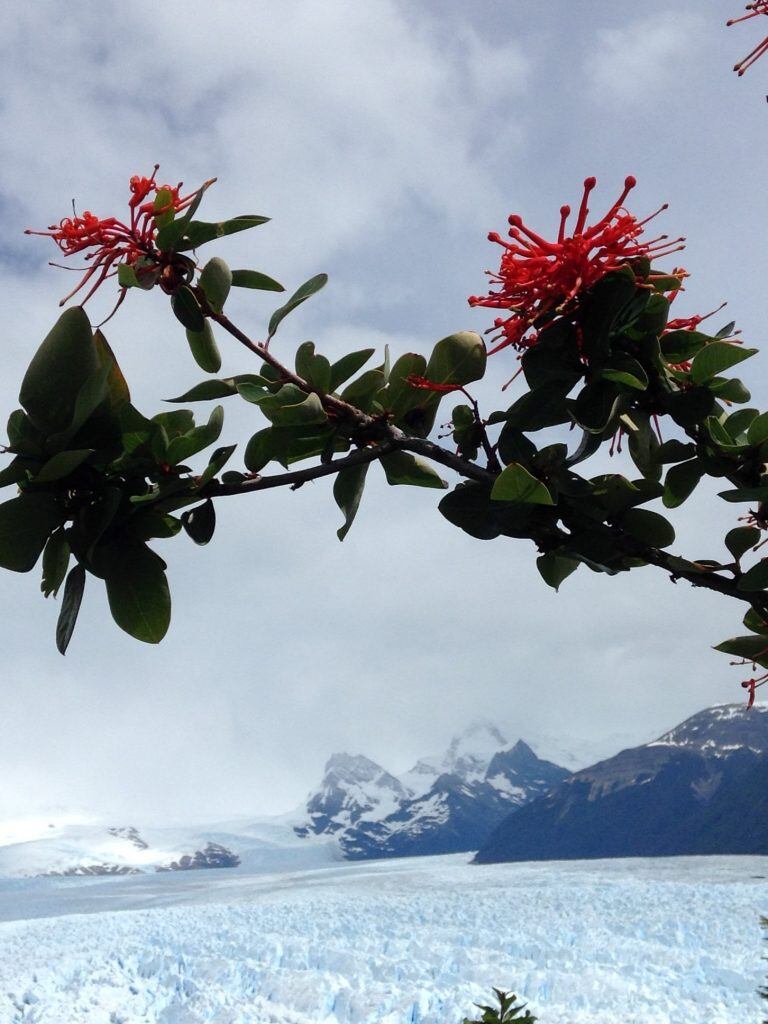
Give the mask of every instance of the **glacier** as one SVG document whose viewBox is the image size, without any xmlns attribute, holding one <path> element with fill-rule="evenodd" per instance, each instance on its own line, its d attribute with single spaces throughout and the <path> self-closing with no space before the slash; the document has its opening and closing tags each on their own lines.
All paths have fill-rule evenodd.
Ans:
<svg viewBox="0 0 768 1024">
<path fill-rule="evenodd" d="M 759 916 L 768 912 L 768 857 L 709 857 L 472 865 L 464 855 L 343 863 L 281 871 L 278 862 L 265 861 L 261 870 L 223 870 L 114 877 L 6 879 L 0 882 L 0 1024 L 460 1024 L 475 1000 L 488 998 L 491 986 L 510 988 L 528 1002 L 542 1024 L 757 1024 L 763 1016 L 756 992 L 766 973 Z"/>
</svg>

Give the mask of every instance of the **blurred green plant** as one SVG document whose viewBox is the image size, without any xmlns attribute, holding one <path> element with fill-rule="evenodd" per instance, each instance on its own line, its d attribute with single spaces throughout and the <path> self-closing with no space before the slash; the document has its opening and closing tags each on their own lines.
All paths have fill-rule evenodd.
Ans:
<svg viewBox="0 0 768 1024">
<path fill-rule="evenodd" d="M 517 1004 L 517 995 L 493 988 L 499 1006 L 475 1004 L 483 1015 L 475 1019 L 465 1018 L 463 1024 L 514 1024 L 535 1024 L 538 1018 L 532 1015 L 526 1008 L 526 1004 Z"/>
</svg>

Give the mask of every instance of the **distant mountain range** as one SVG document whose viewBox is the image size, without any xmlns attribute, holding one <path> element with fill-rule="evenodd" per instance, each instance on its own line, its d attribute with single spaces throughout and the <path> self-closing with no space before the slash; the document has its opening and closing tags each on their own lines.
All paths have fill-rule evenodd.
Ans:
<svg viewBox="0 0 768 1024">
<path fill-rule="evenodd" d="M 347 859 L 453 853 L 478 849 L 512 809 L 536 799 L 569 775 L 567 770 L 538 757 L 522 739 L 510 746 L 496 727 L 480 722 L 453 739 L 444 756 L 419 760 L 410 771 L 397 778 L 367 757 L 336 753 L 327 763 L 321 785 L 307 800 L 307 819 L 295 828 L 298 835 L 334 835 Z"/>
<path fill-rule="evenodd" d="M 571 775 L 545 795 L 505 817 L 480 848 L 475 862 L 712 854 L 768 854 L 768 705 L 756 705 L 750 710 L 741 704 L 716 706 L 700 712 L 651 743 L 625 750 L 609 759 Z"/>
<path fill-rule="evenodd" d="M 574 772 L 541 757 L 522 738 L 510 744 L 494 724 L 476 723 L 454 738 L 443 755 L 423 758 L 398 777 L 364 755 L 334 754 L 326 764 L 323 780 L 297 812 L 277 818 L 220 823 L 204 827 L 133 827 L 63 814 L 0 823 L 0 877 L 31 875 L 103 875 L 224 868 L 247 872 L 300 870 L 340 861 L 476 851 L 475 862 L 714 854 L 768 854 L 768 705 L 719 705 L 696 714 L 661 737 Z"/>
</svg>

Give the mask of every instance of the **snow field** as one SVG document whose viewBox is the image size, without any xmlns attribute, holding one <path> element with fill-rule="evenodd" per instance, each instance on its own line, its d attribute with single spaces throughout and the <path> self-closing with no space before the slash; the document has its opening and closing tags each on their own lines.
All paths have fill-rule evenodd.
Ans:
<svg viewBox="0 0 768 1024">
<path fill-rule="evenodd" d="M 169 889 L 161 875 L 139 890 L 145 908 L 115 912 L 102 907 L 130 904 L 132 885 L 123 878 L 81 888 L 82 914 L 0 923 L 0 1022 L 10 1024 L 331 1024 L 460 1024 L 475 999 L 487 998 L 491 986 L 509 987 L 528 1000 L 543 1024 L 757 1024 L 763 1017 L 755 990 L 764 976 L 759 918 L 768 908 L 768 858 L 680 858 L 661 860 L 470 866 L 462 856 L 373 863 L 285 876 L 241 876 L 221 886 L 223 871 L 211 871 L 211 888 L 201 888 L 201 878 Z M 145 904 L 171 896 L 176 905 L 157 908 Z M 59 913 L 53 886 L 50 913 Z"/>
</svg>

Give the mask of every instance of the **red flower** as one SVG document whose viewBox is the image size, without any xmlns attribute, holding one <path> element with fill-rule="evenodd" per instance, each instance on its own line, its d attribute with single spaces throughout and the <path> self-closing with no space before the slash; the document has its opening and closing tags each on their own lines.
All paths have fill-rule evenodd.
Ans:
<svg viewBox="0 0 768 1024">
<path fill-rule="evenodd" d="M 749 20 L 760 15 L 768 15 L 768 0 L 753 0 L 753 2 L 747 3 L 744 9 L 750 12 L 738 18 L 731 19 L 726 23 L 729 26 Z M 740 76 L 768 50 L 768 36 L 762 42 L 741 61 L 734 66 L 734 70 Z"/>
<path fill-rule="evenodd" d="M 84 258 L 89 264 L 84 275 L 74 289 L 60 301 L 60 305 L 64 304 L 95 277 L 94 281 L 82 302 L 83 305 L 107 278 L 115 276 L 120 265 L 135 266 L 138 278 L 158 279 L 164 261 L 154 245 L 158 219 L 170 210 L 178 212 L 189 206 L 198 194 L 199 190 L 182 198 L 179 194 L 180 186 L 158 186 L 154 180 L 159 165 L 155 165 L 151 178 L 135 176 L 130 179 L 131 198 L 129 202 L 130 218 L 128 224 L 114 217 L 100 218 L 87 210 L 81 215 L 63 219 L 58 225 L 51 225 L 47 231 L 36 231 L 29 229 L 24 233 L 51 237 L 66 257 L 85 251 Z M 167 193 L 169 197 L 167 204 L 155 210 L 155 200 L 159 193 Z M 118 302 L 111 316 L 123 300 L 127 289 L 121 288 Z"/>
<path fill-rule="evenodd" d="M 588 289 L 606 274 L 623 266 L 632 258 L 668 255 L 682 248 L 682 238 L 669 241 L 665 234 L 648 241 L 639 241 L 645 226 L 656 214 L 641 221 L 623 207 L 626 197 L 636 184 L 635 177 L 628 176 L 623 192 L 603 217 L 592 226 L 587 226 L 589 195 L 597 183 L 594 177 L 587 178 L 576 221 L 571 234 L 565 233 L 571 209 L 568 205 L 561 207 L 559 232 L 556 241 L 548 241 L 525 226 L 520 215 L 509 216 L 511 242 L 492 232 L 487 238 L 504 248 L 499 272 L 487 272 L 498 289 L 483 297 L 471 296 L 468 301 L 471 306 L 482 306 L 510 311 L 512 315 L 495 320 L 494 327 L 500 330 L 502 339 L 490 354 L 510 345 L 522 351 L 536 342 L 528 333 L 534 321 L 545 312 L 561 312 L 582 291 Z"/>
<path fill-rule="evenodd" d="M 463 386 L 458 384 L 442 384 L 428 380 L 427 378 L 414 374 L 410 374 L 406 379 L 407 383 L 413 388 L 426 390 L 438 393 L 451 393 L 457 391 L 463 390 Z"/>
</svg>

